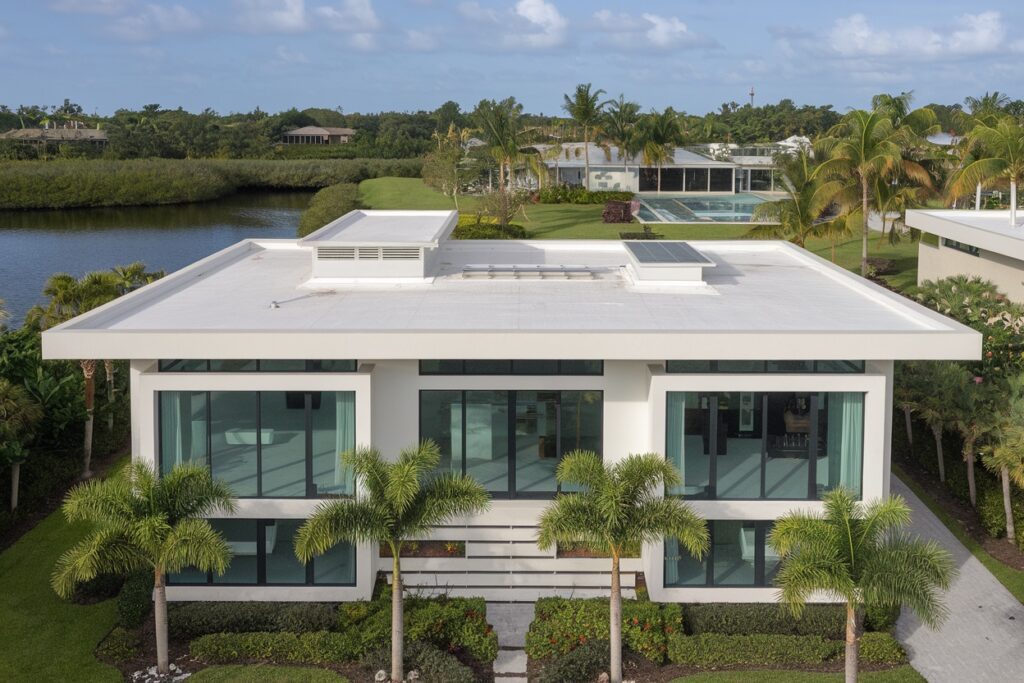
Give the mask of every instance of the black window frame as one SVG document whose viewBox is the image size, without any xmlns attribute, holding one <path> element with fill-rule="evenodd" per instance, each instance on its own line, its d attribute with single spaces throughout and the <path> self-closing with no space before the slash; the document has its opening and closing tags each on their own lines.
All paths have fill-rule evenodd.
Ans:
<svg viewBox="0 0 1024 683">
<path fill-rule="evenodd" d="M 235 373 L 252 373 L 257 372 L 281 374 L 296 373 L 346 374 L 358 372 L 358 361 L 354 359 L 328 359 L 304 360 L 305 368 L 301 370 L 274 370 L 261 368 L 261 364 L 265 361 L 298 360 L 300 359 L 159 359 L 157 366 L 158 372 L 175 373 L 195 373 L 212 372 Z M 211 360 L 224 361 L 256 362 L 256 369 L 230 370 L 219 369 L 215 370 L 210 370 Z M 325 361 L 334 362 L 351 362 L 351 369 L 343 370 L 323 370 L 316 365 Z M 202 369 L 175 369 L 171 364 L 183 362 L 183 361 L 197 360 L 205 365 Z"/>
<path fill-rule="evenodd" d="M 266 392 L 292 394 L 303 393 L 306 493 L 302 496 L 263 496 L 262 463 L 263 440 L 257 437 L 255 446 L 257 455 L 256 462 L 257 496 L 244 496 L 234 495 L 234 499 L 245 500 L 338 500 L 353 499 L 354 495 L 328 494 L 317 494 L 313 474 L 313 394 L 323 394 L 321 390 L 297 391 L 267 390 L 163 390 L 157 391 L 157 411 L 156 430 L 157 438 L 156 461 L 156 471 L 163 477 L 163 433 L 162 426 L 164 393 L 205 393 L 206 453 L 206 466 L 212 477 L 212 424 L 211 393 L 256 393 L 256 434 L 262 434 L 262 394 Z M 329 390 L 335 393 L 343 391 L 355 394 L 355 390 Z M 357 401 L 353 406 L 353 417 L 355 418 L 358 407 Z"/>
<path fill-rule="evenodd" d="M 943 247 L 950 248 L 976 257 L 980 257 L 980 248 L 948 238 L 943 238 Z"/>
<path fill-rule="evenodd" d="M 705 565 L 705 584 L 669 584 L 664 581 L 665 571 L 668 561 L 665 543 L 662 544 L 663 586 L 667 588 L 678 589 L 695 588 L 704 589 L 771 588 L 775 585 L 766 581 L 766 561 L 767 538 L 776 520 L 724 519 L 707 519 L 707 524 L 709 543 L 708 551 L 703 558 Z M 715 547 L 714 538 L 715 522 L 739 522 L 743 524 L 755 524 L 755 557 L 754 561 L 755 579 L 754 584 L 726 584 L 714 582 L 714 551 Z M 686 552 L 684 548 L 680 545 L 680 552 Z"/>
<path fill-rule="evenodd" d="M 664 365 L 666 374 L 862 374 L 866 372 L 866 362 L 862 360 L 812 360 L 803 361 L 779 360 L 666 360 Z M 788 369 L 769 369 L 769 363 L 802 363 L 813 363 L 811 370 Z M 722 365 L 730 363 L 742 363 L 759 364 L 759 368 L 744 370 L 721 369 Z M 696 370 L 678 369 L 678 365 L 683 363 L 707 363 L 708 369 Z M 822 367 L 827 363 L 847 363 L 851 369 L 843 370 Z"/>
<path fill-rule="evenodd" d="M 517 492 L 516 487 L 516 424 L 516 394 L 521 391 L 526 392 L 558 393 L 556 419 L 556 449 L 559 461 L 564 456 L 561 443 L 561 414 L 562 394 L 568 392 L 595 392 L 601 395 L 601 413 L 598 437 L 598 455 L 603 458 L 604 420 L 604 391 L 595 389 L 542 389 L 538 390 L 482 389 L 419 389 L 418 432 L 421 442 L 425 437 L 423 430 L 424 393 L 459 393 L 462 413 L 462 424 L 466 425 L 467 392 L 480 391 L 501 391 L 506 393 L 508 421 L 508 458 L 507 491 L 488 491 L 490 498 L 498 500 L 548 500 L 563 492 L 560 483 L 556 481 L 555 492 Z M 467 475 L 466 454 L 467 431 L 464 427 L 461 431 L 461 474 Z"/>
<path fill-rule="evenodd" d="M 254 520 L 256 522 L 257 576 L 255 583 L 213 581 L 213 571 L 207 571 L 206 582 L 174 582 L 170 573 L 165 575 L 166 585 L 187 587 L 198 586 L 225 587 L 326 587 L 355 587 L 358 582 L 358 553 L 356 544 L 347 543 L 351 549 L 353 570 L 352 571 L 353 580 L 349 583 L 314 583 L 316 556 L 309 562 L 305 564 L 305 583 L 284 583 L 278 582 L 270 583 L 266 582 L 266 528 L 280 521 L 293 521 L 295 518 L 259 518 Z M 206 521 L 215 521 L 214 518 Z"/>
<path fill-rule="evenodd" d="M 604 361 L 591 359 L 424 359 L 419 361 L 419 375 L 424 376 L 604 376 Z M 507 364 L 506 370 L 481 372 L 471 370 L 467 370 L 467 363 L 482 363 Z M 550 372 L 538 371 L 525 368 L 517 368 L 517 364 L 527 363 L 556 363 L 556 371 Z M 570 363 L 597 363 L 599 368 L 595 371 L 587 371 L 573 370 L 566 366 Z M 424 368 L 424 363 L 439 362 L 455 368 L 434 371 Z"/>
</svg>

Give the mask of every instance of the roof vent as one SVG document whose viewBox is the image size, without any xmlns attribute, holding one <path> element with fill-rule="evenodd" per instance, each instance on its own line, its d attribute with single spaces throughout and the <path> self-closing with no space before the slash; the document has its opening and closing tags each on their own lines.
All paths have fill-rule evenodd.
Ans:
<svg viewBox="0 0 1024 683">
<path fill-rule="evenodd" d="M 703 268 L 715 267 L 715 263 L 688 243 L 681 241 L 626 241 L 624 243 L 629 260 L 627 271 L 635 285 L 704 285 Z"/>
</svg>

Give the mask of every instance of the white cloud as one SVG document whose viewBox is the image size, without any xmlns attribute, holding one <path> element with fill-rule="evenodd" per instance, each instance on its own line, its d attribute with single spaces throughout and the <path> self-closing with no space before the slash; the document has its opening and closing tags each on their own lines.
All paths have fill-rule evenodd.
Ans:
<svg viewBox="0 0 1024 683">
<path fill-rule="evenodd" d="M 144 41 L 152 39 L 159 33 L 196 31 L 202 27 L 202 21 L 196 15 L 186 8 L 180 5 L 166 6 L 151 4 L 145 7 L 141 13 L 122 17 L 110 24 L 109 29 L 116 37 L 128 41 Z"/>
<path fill-rule="evenodd" d="M 568 22 L 554 4 L 540 0 L 518 0 L 514 8 L 514 14 L 526 22 L 525 31 L 507 35 L 505 42 L 511 45 L 522 45 L 528 47 L 553 47 L 563 43 Z"/>
<path fill-rule="evenodd" d="M 416 51 L 432 51 L 438 47 L 438 42 L 434 35 L 428 32 L 419 30 L 409 29 L 405 31 L 406 45 L 409 49 Z"/>
<path fill-rule="evenodd" d="M 59 12 L 92 14 L 111 15 L 119 14 L 127 9 L 133 0 L 57 0 L 51 3 L 51 8 Z"/>
<path fill-rule="evenodd" d="M 597 30 L 608 33 L 608 41 L 623 48 L 656 48 L 661 49 L 714 46 L 716 42 L 710 37 L 692 31 L 685 22 L 674 16 L 666 17 L 646 12 L 637 17 L 626 13 L 616 13 L 603 8 L 593 14 L 593 25 Z"/>
<path fill-rule="evenodd" d="M 291 33 L 303 31 L 307 28 L 307 22 L 304 0 L 235 0 L 235 4 L 238 9 L 238 24 L 245 30 L 253 32 L 274 32 Z"/>
<path fill-rule="evenodd" d="M 350 46 L 357 50 L 370 51 L 376 49 L 377 45 L 376 36 L 374 33 L 364 32 L 359 32 L 351 34 Z"/>
<path fill-rule="evenodd" d="M 965 15 L 960 18 L 961 28 L 953 31 L 948 40 L 950 49 L 961 54 L 978 54 L 991 52 L 998 48 L 1006 38 L 1006 32 L 1003 21 L 999 12 L 987 11 L 976 15 Z"/>
<path fill-rule="evenodd" d="M 336 6 L 321 6 L 316 8 L 315 13 L 318 17 L 324 20 L 329 27 L 339 31 L 363 33 L 380 29 L 381 23 L 375 12 L 370 0 L 343 0 Z"/>
<path fill-rule="evenodd" d="M 483 7 L 477 2 L 472 0 L 460 3 L 457 7 L 457 11 L 465 18 L 475 21 L 487 23 L 498 23 L 498 17 L 496 12 L 492 9 Z"/>
<path fill-rule="evenodd" d="M 306 64 L 309 60 L 303 52 L 292 50 L 284 45 L 278 45 L 275 50 L 277 58 L 277 62 L 283 64 Z"/>
<path fill-rule="evenodd" d="M 905 60 L 938 59 L 993 53 L 1000 49 L 1006 39 L 1006 32 L 999 12 L 987 11 L 979 14 L 966 14 L 956 18 L 956 28 L 942 30 L 921 26 L 913 26 L 890 29 L 872 25 L 864 15 L 857 14 L 837 19 L 829 33 L 831 49 L 843 57 L 898 57 Z"/>
</svg>

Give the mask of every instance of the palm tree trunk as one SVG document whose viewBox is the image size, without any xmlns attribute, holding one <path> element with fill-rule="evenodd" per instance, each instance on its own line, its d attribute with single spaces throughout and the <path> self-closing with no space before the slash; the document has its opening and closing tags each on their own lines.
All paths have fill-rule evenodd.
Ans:
<svg viewBox="0 0 1024 683">
<path fill-rule="evenodd" d="M 1000 473 L 1002 488 L 1004 511 L 1006 521 L 1007 539 L 1010 544 L 1016 546 L 1016 540 L 1015 525 L 1013 515 L 1010 482 L 1008 468 L 1002 466 Z"/>
<path fill-rule="evenodd" d="M 866 277 L 868 270 L 868 244 L 869 226 L 868 203 L 868 186 L 866 178 L 862 178 L 861 182 L 862 188 L 862 217 L 863 223 L 861 273 L 862 277 Z"/>
<path fill-rule="evenodd" d="M 859 621 L 856 609 L 852 605 L 848 604 L 846 609 L 847 613 L 846 624 L 845 659 L 845 683 L 857 683 L 858 667 L 859 637 Z"/>
<path fill-rule="evenodd" d="M 911 409 L 909 405 L 905 405 L 903 408 L 906 434 L 911 455 L 913 451 L 913 434 L 911 414 Z"/>
<path fill-rule="evenodd" d="M 661 191 L 662 169 L 660 163 L 657 170 L 657 192 L 660 193 Z"/>
<path fill-rule="evenodd" d="M 1017 183 L 1015 178 L 1010 178 L 1010 223 L 1011 227 L 1016 227 L 1017 223 L 1016 221 L 1017 207 Z"/>
<path fill-rule="evenodd" d="M 403 599 L 401 578 L 400 555 L 401 550 L 400 546 L 392 545 L 393 565 L 392 590 L 392 628 L 391 651 L 391 683 L 401 683 L 404 679 L 403 649 L 404 635 Z"/>
<path fill-rule="evenodd" d="M 112 360 L 104 360 L 104 364 L 106 376 L 106 383 L 107 405 L 108 412 L 107 417 L 107 432 L 112 434 L 114 426 L 114 414 L 113 410 L 114 396 L 114 376 L 115 368 Z"/>
<path fill-rule="evenodd" d="M 836 242 L 832 240 L 831 245 L 831 262 L 834 263 L 836 262 Z"/>
<path fill-rule="evenodd" d="M 609 679 L 610 683 L 622 683 L 622 613 L 620 575 L 620 562 L 618 554 L 613 551 L 612 558 L 610 608 L 610 652 Z"/>
<path fill-rule="evenodd" d="M 972 507 L 977 507 L 976 494 L 975 469 L 975 458 L 974 445 L 975 441 L 973 437 L 969 437 L 964 440 L 963 452 L 967 468 L 967 474 L 969 494 L 969 499 Z"/>
<path fill-rule="evenodd" d="M 91 464 L 93 437 L 94 413 L 95 379 L 94 380 L 96 362 L 92 360 L 81 360 L 80 364 L 84 379 L 86 417 L 83 441 L 83 471 L 82 478 L 87 479 L 91 477 L 92 473 L 90 468 Z"/>
<path fill-rule="evenodd" d="M 10 511 L 13 513 L 16 509 L 18 505 L 20 472 L 20 462 L 14 462 L 11 466 L 11 486 Z"/>
<path fill-rule="evenodd" d="M 155 630 L 157 653 L 157 671 L 161 674 L 169 674 L 168 634 L 166 592 L 163 572 L 157 569 L 154 574 L 155 601 L 154 608 Z"/>
<path fill-rule="evenodd" d="M 976 184 L 975 201 L 975 210 L 981 211 L 982 187 L 980 182 Z"/>
<path fill-rule="evenodd" d="M 931 428 L 935 442 L 939 476 L 941 482 L 945 482 L 945 474 L 942 441 L 942 428 L 938 425 L 931 425 Z"/>
<path fill-rule="evenodd" d="M 590 190 L 589 163 L 589 129 L 584 125 L 584 146 L 585 168 L 585 172 L 584 185 L 585 189 Z"/>
</svg>

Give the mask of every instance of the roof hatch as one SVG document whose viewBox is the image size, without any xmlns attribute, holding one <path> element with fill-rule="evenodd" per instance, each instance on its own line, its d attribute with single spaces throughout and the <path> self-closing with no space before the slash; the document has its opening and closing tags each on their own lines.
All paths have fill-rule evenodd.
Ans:
<svg viewBox="0 0 1024 683">
<path fill-rule="evenodd" d="M 669 284 L 704 285 L 703 268 L 715 267 L 716 263 L 685 241 L 625 241 L 624 245 L 629 259 L 627 269 L 634 283 L 640 285 L 658 285 Z"/>
</svg>

